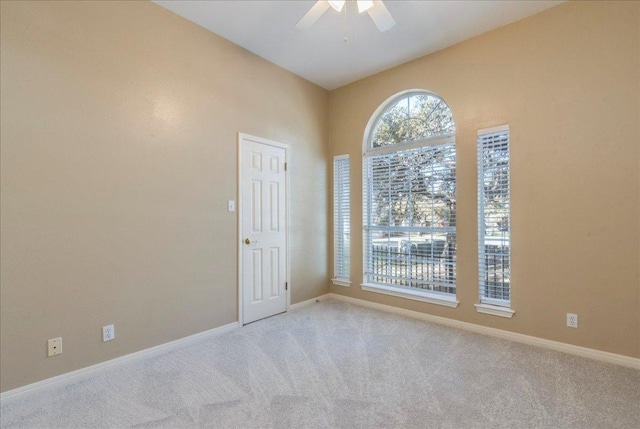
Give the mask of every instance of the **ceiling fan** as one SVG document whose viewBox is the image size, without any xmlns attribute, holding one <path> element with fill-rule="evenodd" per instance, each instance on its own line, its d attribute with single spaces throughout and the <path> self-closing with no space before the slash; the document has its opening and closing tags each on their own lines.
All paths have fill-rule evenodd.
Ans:
<svg viewBox="0 0 640 429">
<path fill-rule="evenodd" d="M 384 4 L 382 0 L 356 0 L 359 13 L 367 12 L 377 27 L 380 32 L 386 31 L 395 25 L 395 21 Z M 345 0 L 318 0 L 312 7 L 297 23 L 296 27 L 300 29 L 306 29 L 311 27 L 324 13 L 330 6 L 340 13 L 345 5 Z"/>
</svg>

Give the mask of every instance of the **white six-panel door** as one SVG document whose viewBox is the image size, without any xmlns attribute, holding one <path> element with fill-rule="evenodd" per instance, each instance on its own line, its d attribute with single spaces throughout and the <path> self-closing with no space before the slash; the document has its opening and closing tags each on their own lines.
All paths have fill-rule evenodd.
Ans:
<svg viewBox="0 0 640 429">
<path fill-rule="evenodd" d="M 285 288 L 287 274 L 286 175 L 285 171 L 286 149 L 246 135 L 240 135 L 240 172 L 241 232 L 241 306 L 242 323 L 245 324 L 286 311 L 287 297 Z"/>
</svg>

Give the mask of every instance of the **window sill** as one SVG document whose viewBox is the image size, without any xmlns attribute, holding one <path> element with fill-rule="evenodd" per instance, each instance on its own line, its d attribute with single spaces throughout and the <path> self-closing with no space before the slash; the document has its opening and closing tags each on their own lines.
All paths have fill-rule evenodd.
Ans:
<svg viewBox="0 0 640 429">
<path fill-rule="evenodd" d="M 459 303 L 454 296 L 449 297 L 445 295 L 427 292 L 417 291 L 385 285 L 365 283 L 361 285 L 362 290 L 393 296 L 439 305 L 455 308 L 457 307 Z"/>
<path fill-rule="evenodd" d="M 351 283 L 352 282 L 346 279 L 334 278 L 332 279 L 331 280 L 332 284 L 334 285 L 346 287 L 350 287 Z"/>
<path fill-rule="evenodd" d="M 486 304 L 480 304 L 475 304 L 476 309 L 480 313 L 492 315 L 502 317 L 508 318 L 512 318 L 513 314 L 516 312 L 510 309 L 510 308 L 492 305 Z"/>
</svg>

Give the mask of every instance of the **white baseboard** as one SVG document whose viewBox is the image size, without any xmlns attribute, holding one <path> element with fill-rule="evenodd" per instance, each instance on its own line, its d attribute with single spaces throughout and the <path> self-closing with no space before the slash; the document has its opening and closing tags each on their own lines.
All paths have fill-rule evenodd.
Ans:
<svg viewBox="0 0 640 429">
<path fill-rule="evenodd" d="M 318 300 L 325 299 L 323 298 L 328 298 L 330 294 L 326 294 L 314 298 L 297 303 L 289 306 L 289 310 L 294 310 L 314 303 Z"/>
<path fill-rule="evenodd" d="M 329 298 L 346 302 L 404 316 L 448 326 L 495 337 L 544 348 L 579 356 L 636 369 L 640 369 L 640 359 L 632 357 L 564 343 L 498 329 L 447 318 L 436 316 L 392 306 L 381 304 L 333 293 L 329 293 Z"/>
<path fill-rule="evenodd" d="M 81 381 L 103 370 L 129 362 L 164 353 L 210 336 L 217 335 L 230 331 L 239 327 L 238 322 L 233 322 L 219 327 L 166 343 L 139 351 L 77 370 L 66 373 L 21 387 L 1 393 L 0 396 L 0 401 L 4 405 L 26 394 L 33 394 L 51 388 L 67 385 Z"/>
<path fill-rule="evenodd" d="M 81 381 L 99 372 L 112 367 L 143 358 L 161 354 L 186 345 L 190 343 L 212 335 L 218 335 L 236 328 L 240 326 L 239 322 L 235 322 L 196 334 L 170 342 L 156 346 L 83 368 L 4 392 L 0 394 L 0 400 L 3 405 L 27 394 L 33 394 L 46 389 L 67 385 Z M 298 303 L 289 306 L 289 310 L 293 310 L 302 307 L 315 303 L 319 299 L 327 298 L 330 294 L 327 294 Z"/>
<path fill-rule="evenodd" d="M 297 309 L 314 303 L 318 300 L 329 298 L 429 322 L 435 323 L 495 337 L 575 355 L 632 368 L 640 369 L 640 359 L 540 338 L 442 317 L 427 314 L 332 293 L 328 293 L 296 304 L 290 305 L 289 310 Z M 47 389 L 71 384 L 85 379 L 105 369 L 147 357 L 161 354 L 213 335 L 218 335 L 240 327 L 238 321 L 216 328 L 110 360 L 1 393 L 0 400 L 4 405 L 24 395 L 36 393 Z"/>
</svg>

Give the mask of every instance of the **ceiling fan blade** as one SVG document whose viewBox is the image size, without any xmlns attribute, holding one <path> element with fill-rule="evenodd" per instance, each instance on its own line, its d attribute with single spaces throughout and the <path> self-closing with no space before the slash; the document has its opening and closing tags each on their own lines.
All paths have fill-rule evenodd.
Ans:
<svg viewBox="0 0 640 429">
<path fill-rule="evenodd" d="M 311 27 L 324 13 L 330 6 L 328 0 L 318 0 L 312 7 L 298 22 L 296 25 L 297 28 L 302 29 L 306 29 Z"/>
<path fill-rule="evenodd" d="M 367 11 L 377 27 L 381 33 L 386 31 L 393 27 L 396 23 L 388 10 L 382 1 L 378 0 L 373 0 L 373 7 L 369 8 Z"/>
</svg>

